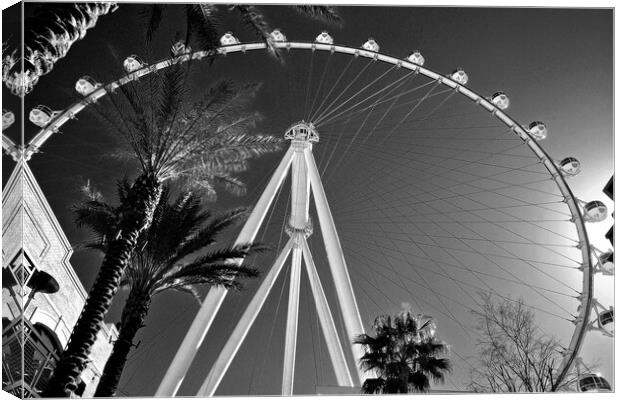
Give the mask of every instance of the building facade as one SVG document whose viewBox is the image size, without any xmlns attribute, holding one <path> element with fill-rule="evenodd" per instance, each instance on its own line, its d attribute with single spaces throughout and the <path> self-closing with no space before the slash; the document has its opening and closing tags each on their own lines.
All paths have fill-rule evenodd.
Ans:
<svg viewBox="0 0 620 400">
<path fill-rule="evenodd" d="M 69 261 L 72 254 L 72 248 L 25 160 L 20 159 L 3 189 L 2 218 L 2 266 L 3 270 L 2 307 L 3 331 L 2 343 L 3 357 L 3 390 L 20 397 L 38 397 L 46 385 L 58 359 L 68 340 L 86 299 L 87 294 Z M 82 374 L 78 393 L 85 397 L 92 397 L 107 358 L 111 351 L 117 332 L 113 324 L 104 324 L 90 356 L 90 362 Z"/>
</svg>

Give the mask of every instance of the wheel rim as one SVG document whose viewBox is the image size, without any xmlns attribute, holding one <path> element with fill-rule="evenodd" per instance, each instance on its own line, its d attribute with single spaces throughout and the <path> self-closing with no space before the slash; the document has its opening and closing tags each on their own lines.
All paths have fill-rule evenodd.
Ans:
<svg viewBox="0 0 620 400">
<path fill-rule="evenodd" d="M 577 234 L 580 248 L 582 276 L 581 285 L 580 310 L 576 318 L 575 329 L 567 346 L 562 366 L 556 380 L 562 381 L 578 353 L 586 333 L 591 316 L 593 285 L 593 268 L 587 234 L 579 203 L 573 195 L 564 177 L 554 161 L 530 135 L 528 130 L 494 105 L 492 101 L 447 77 L 428 69 L 391 56 L 346 46 L 301 42 L 277 42 L 277 48 L 293 50 L 304 50 L 342 54 L 371 59 L 406 70 L 412 71 L 433 81 L 439 86 L 451 89 L 458 95 L 476 104 L 494 117 L 524 142 L 538 158 L 551 176 L 569 209 Z M 120 86 L 152 72 L 166 67 L 173 61 L 184 62 L 190 59 L 195 60 L 210 56 L 208 52 L 195 52 L 191 54 L 164 60 L 138 70 L 96 90 L 82 100 L 69 107 L 53 119 L 50 124 L 41 130 L 30 143 L 27 150 L 36 151 L 62 126 L 77 115 L 86 107 Z M 250 52 L 265 49 L 264 43 L 248 43 L 221 47 L 216 52 L 220 54 L 229 54 Z"/>
</svg>

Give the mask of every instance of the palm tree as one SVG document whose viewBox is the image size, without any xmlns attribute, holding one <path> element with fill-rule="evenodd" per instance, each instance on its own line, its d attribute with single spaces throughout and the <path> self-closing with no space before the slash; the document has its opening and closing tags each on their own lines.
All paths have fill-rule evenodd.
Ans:
<svg viewBox="0 0 620 400">
<path fill-rule="evenodd" d="M 426 392 L 430 389 L 430 378 L 437 382 L 443 382 L 445 373 L 451 371 L 451 365 L 449 359 L 436 357 L 447 352 L 448 346 L 435 338 L 435 328 L 433 320 L 424 316 L 413 316 L 409 311 L 404 311 L 393 318 L 389 316 L 380 316 L 374 322 L 375 337 L 364 334 L 360 335 L 354 340 L 354 344 L 362 344 L 365 348 L 365 353 L 360 360 L 360 364 L 365 371 L 372 371 L 377 378 L 367 378 L 361 387 L 365 394 L 393 393 Z"/>
<path fill-rule="evenodd" d="M 57 61 L 65 56 L 73 44 L 85 36 L 87 30 L 95 26 L 99 17 L 117 10 L 117 3 L 70 3 L 40 4 L 35 6 L 31 16 L 27 17 L 24 22 L 24 38 L 23 43 L 3 43 L 2 60 L 3 80 L 12 93 L 19 96 L 23 96 L 31 91 L 41 76 L 50 72 Z"/>
<path fill-rule="evenodd" d="M 201 299 L 197 290 L 198 285 L 220 285 L 230 288 L 240 289 L 242 284 L 235 277 L 256 277 L 257 271 L 249 266 L 239 266 L 229 263 L 230 259 L 241 258 L 264 249 L 264 246 L 247 244 L 228 246 L 215 250 L 211 250 L 219 241 L 221 234 L 229 227 L 243 220 L 247 215 L 247 210 L 243 208 L 233 209 L 219 215 L 213 215 L 203 208 L 199 197 L 191 193 L 183 193 L 173 202 L 169 202 L 169 190 L 165 188 L 154 214 L 152 226 L 140 235 L 138 242 L 139 251 L 134 252 L 124 273 L 121 285 L 129 289 L 128 297 L 122 312 L 118 336 L 104 370 L 95 393 L 95 397 L 110 397 L 115 395 L 128 355 L 136 335 L 144 324 L 153 296 L 163 292 L 173 290 L 191 294 L 199 303 Z M 95 239 L 85 244 L 85 248 L 95 249 L 105 253 L 110 238 L 114 233 L 114 227 L 119 219 L 119 207 L 113 207 L 105 203 L 100 195 L 90 190 L 89 199 L 74 208 L 77 226 L 87 226 L 95 235 Z M 130 188 L 125 180 L 119 186 L 119 198 L 122 203 Z"/>
<path fill-rule="evenodd" d="M 261 119 L 260 113 L 246 111 L 260 86 L 256 84 L 236 85 L 230 82 L 223 82 L 209 89 L 198 103 L 187 104 L 186 97 L 189 64 L 171 66 L 161 73 L 153 73 L 139 80 L 119 87 L 120 95 L 106 96 L 112 107 L 95 106 L 101 117 L 110 123 L 125 146 L 117 155 L 137 161 L 139 174 L 117 210 L 119 217 L 114 233 L 109 239 L 101 266 L 82 312 L 75 325 L 69 341 L 44 394 L 49 397 L 68 397 L 76 388 L 79 375 L 84 369 L 104 317 L 119 286 L 123 272 L 137 243 L 139 235 L 150 226 L 154 212 L 162 191 L 162 184 L 167 181 L 178 181 L 188 190 L 197 190 L 214 200 L 218 185 L 235 194 L 243 194 L 246 186 L 232 174 L 246 170 L 249 158 L 278 150 L 282 140 L 271 136 L 249 134 Z"/>
<path fill-rule="evenodd" d="M 219 46 L 218 37 L 219 17 L 223 4 L 195 3 L 185 5 L 186 23 L 186 30 L 185 44 L 195 43 L 203 50 L 212 50 Z M 252 5 L 228 5 L 226 10 L 238 14 L 242 22 L 252 29 L 259 38 L 265 42 L 270 53 L 280 59 L 280 52 L 276 47 L 273 39 L 270 34 L 272 30 L 259 8 Z M 294 5 L 290 6 L 301 14 L 322 22 L 334 25 L 341 26 L 343 21 L 334 7 L 328 6 L 306 5 Z M 161 23 L 167 9 L 166 4 L 151 4 L 142 12 L 146 19 L 146 40 L 150 41 Z"/>
</svg>

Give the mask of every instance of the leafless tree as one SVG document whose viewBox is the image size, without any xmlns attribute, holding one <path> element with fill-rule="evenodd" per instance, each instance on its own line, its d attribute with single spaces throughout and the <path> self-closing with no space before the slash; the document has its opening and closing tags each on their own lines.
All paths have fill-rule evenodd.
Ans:
<svg viewBox="0 0 620 400">
<path fill-rule="evenodd" d="M 544 392 L 551 391 L 557 371 L 562 359 L 561 348 L 556 338 L 546 335 L 536 326 L 533 312 L 520 300 L 516 301 L 508 299 L 495 303 L 490 295 L 484 295 L 481 310 L 473 312 L 478 320 L 477 330 L 480 334 L 477 344 L 479 355 L 479 366 L 471 370 L 469 388 L 476 392 Z M 575 378 L 574 374 L 567 377 L 557 390 L 568 390 L 570 384 Z"/>
</svg>

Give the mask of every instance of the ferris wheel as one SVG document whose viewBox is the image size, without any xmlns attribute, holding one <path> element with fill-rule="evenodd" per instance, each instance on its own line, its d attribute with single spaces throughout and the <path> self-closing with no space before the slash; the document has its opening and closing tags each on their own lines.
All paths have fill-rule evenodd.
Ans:
<svg viewBox="0 0 620 400">
<path fill-rule="evenodd" d="M 562 362 L 555 380 L 559 386 L 575 364 L 587 332 L 595 330 L 612 337 L 613 310 L 595 300 L 594 274 L 613 275 L 613 255 L 589 244 L 586 226 L 606 219 L 607 210 L 602 202 L 576 199 L 567 182 L 581 171 L 579 160 L 569 155 L 553 159 L 541 146 L 548 133 L 546 123 L 535 120 L 523 125 L 506 114 L 512 99 L 501 90 L 484 96 L 471 89 L 467 72 L 460 67 L 443 74 L 428 68 L 420 50 L 396 57 L 381 53 L 378 41 L 371 38 L 358 47 L 337 44 L 326 31 L 309 42 L 289 41 L 279 29 L 271 35 L 285 62 L 280 65 L 268 56 L 265 43 L 242 43 L 230 32 L 224 35 L 216 52 L 193 51 L 180 42 L 171 47 L 172 57 L 149 64 L 135 54 L 124 59 L 125 76 L 105 85 L 85 75 L 74 86 L 82 99 L 60 111 L 41 105 L 30 110 L 29 121 L 42 128 L 26 147 L 20 149 L 3 136 L 3 148 L 15 157 L 30 158 L 53 134 L 82 111 L 122 85 L 138 82 L 142 77 L 173 65 L 218 57 L 212 65 L 200 64 L 206 75 L 264 82 L 257 103 L 270 133 L 282 135 L 289 147 L 278 161 L 268 160 L 255 171 L 254 209 L 237 241 L 260 240 L 277 244 L 276 256 L 259 261 L 265 266 L 264 277 L 238 314 L 240 321 L 225 333 L 228 339 L 212 366 L 199 368 L 206 373 L 197 395 L 215 395 L 233 360 L 242 356 L 241 345 L 270 297 L 281 288 L 273 325 L 279 311 L 287 316 L 283 333 L 282 394 L 292 394 L 295 387 L 296 354 L 303 321 L 311 330 L 315 370 L 326 364 L 334 371 L 331 377 L 316 377 L 315 386 L 358 387 L 365 376 L 356 368 L 361 349 L 351 344 L 350 338 L 367 330 L 377 315 L 393 312 L 405 303 L 435 319 L 443 340 L 451 344 L 453 363 L 471 368 L 476 334 L 470 312 L 480 305 L 480 292 L 508 302 L 520 299 L 534 312 L 543 332 L 560 337 Z M 211 289 L 156 394 L 175 396 L 202 345 L 227 294 L 223 289 Z M 269 347 L 277 345 L 273 329 L 263 329 Z M 3 109 L 3 131 L 10 117 Z M 253 373 L 262 369 L 253 360 Z M 303 309 L 303 295 L 311 299 Z M 325 361 L 315 360 L 326 352 Z M 308 277 L 302 279 L 302 264 Z M 288 286 L 288 298 L 282 296 Z"/>
</svg>

